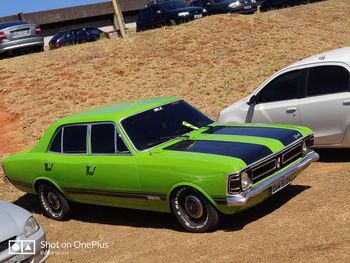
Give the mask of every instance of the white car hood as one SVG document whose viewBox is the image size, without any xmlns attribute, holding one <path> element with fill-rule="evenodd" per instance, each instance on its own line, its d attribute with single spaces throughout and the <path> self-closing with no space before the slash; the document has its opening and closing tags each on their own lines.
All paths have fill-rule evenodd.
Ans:
<svg viewBox="0 0 350 263">
<path fill-rule="evenodd" d="M 25 224 L 27 220 L 31 215 L 29 212 L 17 206 L 0 200 L 0 242 L 1 242 L 10 238 L 21 235 L 23 233 L 23 229 Z"/>
</svg>

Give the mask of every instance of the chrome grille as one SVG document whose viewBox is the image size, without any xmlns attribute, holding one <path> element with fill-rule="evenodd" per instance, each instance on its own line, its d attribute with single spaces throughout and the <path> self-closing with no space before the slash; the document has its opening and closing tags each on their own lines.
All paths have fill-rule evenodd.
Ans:
<svg viewBox="0 0 350 263">
<path fill-rule="evenodd" d="M 9 241 L 12 240 L 16 240 L 16 237 L 13 237 L 4 241 L 0 242 L 0 253 L 4 252 L 4 251 L 8 250 L 9 246 Z"/>
<path fill-rule="evenodd" d="M 305 142 L 308 147 L 312 148 L 315 140 L 311 136 L 301 141 L 295 145 L 291 146 L 263 161 L 253 165 L 247 169 L 246 169 L 241 172 L 247 172 L 252 180 L 253 184 L 258 182 L 264 179 L 282 169 L 297 160 L 303 156 L 302 152 L 303 142 Z M 240 173 L 229 175 L 228 186 L 228 194 L 237 194 L 242 192 L 240 181 Z"/>
</svg>

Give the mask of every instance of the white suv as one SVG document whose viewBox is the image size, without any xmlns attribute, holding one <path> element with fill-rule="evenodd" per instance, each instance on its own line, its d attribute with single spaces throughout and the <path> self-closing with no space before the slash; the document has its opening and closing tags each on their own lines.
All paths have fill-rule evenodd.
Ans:
<svg viewBox="0 0 350 263">
<path fill-rule="evenodd" d="M 313 129 L 315 136 L 315 146 L 319 148 L 332 147 L 337 147 L 350 148 L 350 47 L 330 51 L 301 60 L 279 71 L 273 75 L 249 96 L 242 99 L 220 112 L 219 122 L 228 123 L 232 122 L 235 123 L 249 122 L 258 123 L 280 123 L 293 124 L 307 126 Z"/>
</svg>

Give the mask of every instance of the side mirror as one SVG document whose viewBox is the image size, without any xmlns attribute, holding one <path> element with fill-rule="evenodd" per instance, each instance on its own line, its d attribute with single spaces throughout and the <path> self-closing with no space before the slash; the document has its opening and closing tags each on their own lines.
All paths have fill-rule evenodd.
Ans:
<svg viewBox="0 0 350 263">
<path fill-rule="evenodd" d="M 247 103 L 248 105 L 253 106 L 257 104 L 258 103 L 258 99 L 256 95 L 253 95 L 249 100 Z"/>
<path fill-rule="evenodd" d="M 161 10 L 157 10 L 156 13 L 157 14 L 162 14 L 162 11 Z"/>
<path fill-rule="evenodd" d="M 208 6 L 212 4 L 210 2 L 206 2 L 207 7 Z"/>
</svg>

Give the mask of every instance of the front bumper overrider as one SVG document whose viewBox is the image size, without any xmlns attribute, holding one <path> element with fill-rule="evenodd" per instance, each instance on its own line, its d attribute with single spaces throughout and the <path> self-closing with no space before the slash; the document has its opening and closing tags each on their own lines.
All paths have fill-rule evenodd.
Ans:
<svg viewBox="0 0 350 263">
<path fill-rule="evenodd" d="M 227 206 L 243 206 L 247 205 L 248 201 L 252 198 L 256 196 L 266 190 L 270 188 L 279 181 L 289 176 L 291 177 L 291 180 L 294 180 L 300 172 L 301 172 L 305 169 L 313 162 L 318 160 L 319 156 L 316 152 L 312 151 L 305 156 L 297 162 L 268 179 L 254 186 L 248 190 L 240 194 L 234 195 L 230 195 L 226 197 Z"/>
</svg>

